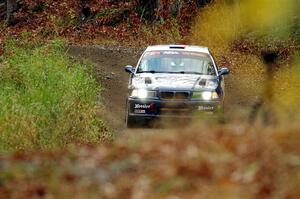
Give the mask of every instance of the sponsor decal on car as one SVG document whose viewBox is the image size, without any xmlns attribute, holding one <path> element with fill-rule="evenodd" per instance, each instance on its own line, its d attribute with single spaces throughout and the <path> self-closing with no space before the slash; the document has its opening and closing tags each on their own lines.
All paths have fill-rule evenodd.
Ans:
<svg viewBox="0 0 300 199">
<path fill-rule="evenodd" d="M 145 57 L 158 55 L 162 54 L 158 51 L 152 51 L 150 52 L 146 52 L 144 55 Z"/>
<path fill-rule="evenodd" d="M 144 104 L 135 104 L 134 109 L 149 109 L 150 107 L 150 105 Z"/>
<path fill-rule="evenodd" d="M 212 106 L 198 106 L 198 110 L 201 111 L 213 111 L 214 109 L 214 107 Z"/>
<path fill-rule="evenodd" d="M 181 54 L 179 52 L 175 51 L 163 51 L 162 53 L 165 55 L 176 55 Z"/>
<path fill-rule="evenodd" d="M 206 57 L 210 57 L 208 55 L 204 53 L 194 52 L 183 52 L 180 54 L 185 55 L 191 56 Z"/>
<path fill-rule="evenodd" d="M 150 109 L 150 105 L 144 104 L 135 104 L 134 107 L 134 113 L 141 114 L 145 114 L 146 113 L 146 109 Z"/>
</svg>

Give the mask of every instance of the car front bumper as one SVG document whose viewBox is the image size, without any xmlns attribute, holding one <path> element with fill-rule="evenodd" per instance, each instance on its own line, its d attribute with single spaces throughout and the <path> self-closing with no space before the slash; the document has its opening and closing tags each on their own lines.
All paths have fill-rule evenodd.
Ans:
<svg viewBox="0 0 300 199">
<path fill-rule="evenodd" d="M 168 100 L 150 99 L 146 99 L 128 98 L 128 115 L 132 117 L 144 119 L 161 118 L 191 118 L 200 114 L 212 114 L 220 112 L 222 109 L 222 104 L 220 100 L 209 101 L 191 100 Z"/>
</svg>

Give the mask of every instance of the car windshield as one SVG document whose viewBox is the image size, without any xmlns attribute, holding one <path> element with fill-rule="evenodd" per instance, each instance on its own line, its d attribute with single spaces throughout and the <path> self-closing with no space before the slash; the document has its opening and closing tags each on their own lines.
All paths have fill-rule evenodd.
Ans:
<svg viewBox="0 0 300 199">
<path fill-rule="evenodd" d="M 212 75 L 216 75 L 216 73 L 213 62 L 211 58 L 208 54 L 196 52 L 172 51 L 151 51 L 145 53 L 137 69 L 137 73 L 170 73 L 195 74 Z"/>
</svg>

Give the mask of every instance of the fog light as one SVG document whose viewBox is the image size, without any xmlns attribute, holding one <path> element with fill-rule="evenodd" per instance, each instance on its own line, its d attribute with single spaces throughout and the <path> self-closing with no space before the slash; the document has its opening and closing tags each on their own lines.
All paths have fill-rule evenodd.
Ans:
<svg viewBox="0 0 300 199">
<path fill-rule="evenodd" d="M 212 92 L 212 99 L 218 99 L 219 97 L 217 92 Z"/>
</svg>

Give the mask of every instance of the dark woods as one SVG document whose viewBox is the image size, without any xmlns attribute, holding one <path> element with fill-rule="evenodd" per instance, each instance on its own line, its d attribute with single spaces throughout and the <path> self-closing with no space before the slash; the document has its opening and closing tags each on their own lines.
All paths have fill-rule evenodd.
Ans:
<svg viewBox="0 0 300 199">
<path fill-rule="evenodd" d="M 113 23 L 108 23 L 108 25 L 115 25 L 123 19 L 137 17 L 141 20 L 151 22 L 156 21 L 163 22 L 172 17 L 182 21 L 191 20 L 195 16 L 197 9 L 215 1 L 213 0 L 131 0 L 127 1 L 105 0 L 69 0 L 60 2 L 69 8 L 68 9 L 75 7 L 77 11 L 77 16 L 83 20 L 96 18 L 100 16 L 105 17 L 112 15 L 117 22 Z M 3 0 L 6 4 L 6 19 L 7 25 L 14 25 L 13 12 L 19 9 L 29 12 L 40 12 L 44 10 L 48 7 L 56 3 L 51 0 Z M 2 0 L 0 0 L 1 5 Z"/>
<path fill-rule="evenodd" d="M 13 22 L 12 18 L 13 12 L 17 10 L 18 8 L 18 1 L 16 0 L 0 0 L 0 4 L 4 7 L 1 7 L 0 17 L 3 17 L 4 16 L 6 20 L 6 24 L 9 26 L 10 24 L 11 26 Z M 2 10 L 3 8 L 3 12 Z"/>
</svg>

